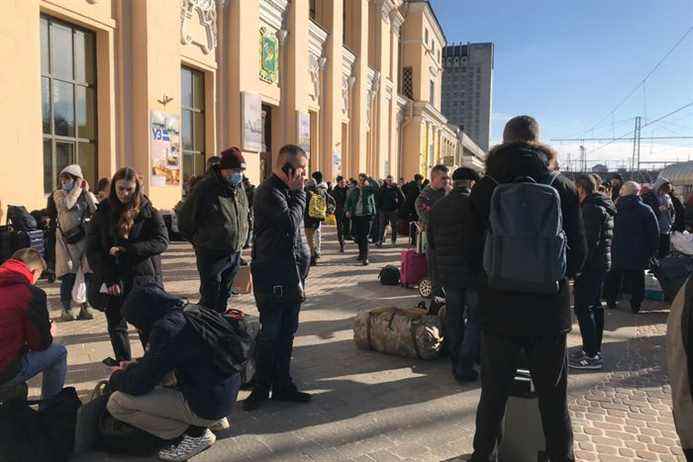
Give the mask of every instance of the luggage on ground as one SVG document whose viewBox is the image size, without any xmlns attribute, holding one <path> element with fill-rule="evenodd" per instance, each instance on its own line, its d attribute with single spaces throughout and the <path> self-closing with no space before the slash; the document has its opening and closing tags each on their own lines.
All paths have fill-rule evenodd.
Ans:
<svg viewBox="0 0 693 462">
<path fill-rule="evenodd" d="M 240 371 L 242 387 L 247 388 L 253 381 L 256 369 L 255 364 L 255 358 L 256 338 L 260 330 L 260 325 L 259 318 L 245 314 L 239 310 L 231 309 L 225 313 L 225 317 L 235 320 L 239 329 L 243 329 L 247 334 L 247 336 L 250 340 L 250 344 L 248 354 L 248 359 L 243 369 Z"/>
<path fill-rule="evenodd" d="M 13 247 L 13 238 L 14 234 L 12 226 L 0 226 L 0 264 L 4 263 L 8 259 L 12 256 L 14 250 Z"/>
<path fill-rule="evenodd" d="M 390 307 L 361 312 L 356 317 L 353 324 L 354 340 L 358 348 L 366 350 L 373 350 L 388 354 L 411 358 L 426 359 L 434 359 L 440 355 L 443 345 L 442 329 L 439 317 L 430 315 L 424 310 L 416 308 L 406 309 Z"/>
<path fill-rule="evenodd" d="M 99 438 L 98 424 L 101 417 L 106 411 L 106 406 L 111 393 L 109 386 L 108 381 L 104 380 L 97 383 L 88 400 L 79 409 L 77 415 L 75 437 L 75 445 L 74 450 L 75 454 L 79 454 L 90 451 L 97 446 Z"/>
<path fill-rule="evenodd" d="M 483 264 L 488 277 L 489 286 L 493 289 L 542 294 L 556 294 L 559 290 L 559 282 L 565 278 L 567 267 L 567 241 L 562 222 L 561 200 L 558 191 L 552 186 L 558 177 L 557 173 L 550 173 L 543 178 L 537 180 L 527 177 L 519 178 L 513 183 L 497 184 L 491 198 L 489 221 L 489 229 L 484 248 Z"/>
<path fill-rule="evenodd" d="M 664 301 L 664 294 L 660 284 L 656 278 L 652 273 L 648 272 L 645 275 L 645 297 L 650 300 L 659 301 Z"/>
<path fill-rule="evenodd" d="M 664 295 L 664 299 L 669 302 L 673 301 L 681 287 L 683 286 L 688 278 L 693 272 L 693 257 L 684 255 L 675 255 L 661 259 L 655 267 L 653 271 L 654 275 L 660 283 Z"/>
<path fill-rule="evenodd" d="M 380 271 L 379 276 L 380 283 L 383 285 L 390 285 L 392 286 L 399 285 L 400 281 L 400 270 L 396 266 L 392 265 L 387 265 Z"/>
<path fill-rule="evenodd" d="M 29 213 L 25 206 L 20 206 L 8 205 L 7 210 L 7 224 L 11 224 L 15 230 L 22 231 L 29 231 L 36 230 L 38 226 L 36 219 Z"/>
<path fill-rule="evenodd" d="M 412 287 L 419 283 L 427 274 L 427 263 L 426 256 L 418 252 L 414 249 L 408 249 L 401 252 L 400 283 L 406 287 Z"/>
<path fill-rule="evenodd" d="M 45 231 L 38 229 L 33 230 L 17 230 L 13 235 L 13 242 L 12 246 L 15 251 L 24 248 L 32 248 L 38 251 L 43 256 L 45 256 Z"/>
<path fill-rule="evenodd" d="M 545 452 L 546 444 L 538 401 L 529 371 L 518 369 L 513 384 L 506 408 L 503 426 L 503 436 L 500 447 L 500 459 L 515 462 L 541 462 L 548 461 Z"/>
</svg>

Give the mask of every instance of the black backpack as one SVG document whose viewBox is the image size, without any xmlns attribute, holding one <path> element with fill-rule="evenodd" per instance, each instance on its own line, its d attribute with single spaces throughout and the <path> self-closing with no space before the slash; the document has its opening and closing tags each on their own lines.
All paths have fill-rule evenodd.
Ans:
<svg viewBox="0 0 693 462">
<path fill-rule="evenodd" d="M 8 205 L 7 210 L 7 222 L 13 226 L 15 230 L 26 232 L 36 230 L 38 227 L 36 219 L 29 213 L 25 206 L 20 206 Z"/>
<path fill-rule="evenodd" d="M 380 271 L 379 275 L 379 279 L 382 285 L 388 285 L 395 286 L 400 283 L 400 270 L 395 266 L 391 265 L 387 265 Z"/>
</svg>

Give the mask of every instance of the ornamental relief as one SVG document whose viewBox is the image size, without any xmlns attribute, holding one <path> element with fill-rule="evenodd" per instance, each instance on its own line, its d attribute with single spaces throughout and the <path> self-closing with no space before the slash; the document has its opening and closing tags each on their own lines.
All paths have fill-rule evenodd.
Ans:
<svg viewBox="0 0 693 462">
<path fill-rule="evenodd" d="M 200 47 L 206 55 L 214 51 L 217 41 L 216 8 L 216 4 L 215 0 L 181 0 L 181 43 L 184 45 L 195 45 Z"/>
</svg>

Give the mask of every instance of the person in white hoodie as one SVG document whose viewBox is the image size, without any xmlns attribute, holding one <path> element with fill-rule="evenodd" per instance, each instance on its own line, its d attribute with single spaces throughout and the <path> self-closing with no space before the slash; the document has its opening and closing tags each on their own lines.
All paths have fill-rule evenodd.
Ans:
<svg viewBox="0 0 693 462">
<path fill-rule="evenodd" d="M 89 283 L 91 272 L 86 256 L 86 240 L 87 222 L 96 210 L 97 199 L 89 190 L 89 184 L 84 178 L 81 168 L 77 163 L 66 167 L 60 172 L 59 179 L 61 188 L 52 193 L 57 212 L 57 224 L 55 250 L 56 277 L 61 280 L 60 297 L 63 311 L 60 320 L 67 321 L 75 320 L 75 316 L 72 311 L 73 289 L 79 273 L 83 273 L 85 284 Z M 93 318 L 87 304 L 84 300 L 78 300 L 80 304 L 80 311 L 76 319 L 88 320 Z"/>
</svg>

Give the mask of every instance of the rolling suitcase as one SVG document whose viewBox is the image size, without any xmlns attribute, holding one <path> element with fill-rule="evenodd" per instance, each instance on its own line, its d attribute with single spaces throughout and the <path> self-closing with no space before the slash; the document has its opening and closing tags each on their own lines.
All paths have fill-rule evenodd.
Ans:
<svg viewBox="0 0 693 462">
<path fill-rule="evenodd" d="M 416 249 L 408 249 L 401 252 L 400 283 L 406 287 L 412 287 L 418 284 L 427 274 L 427 261 L 425 255 L 418 253 Z"/>
<path fill-rule="evenodd" d="M 548 460 L 545 453 L 546 444 L 538 401 L 529 371 L 518 369 L 516 373 L 510 395 L 507 402 L 503 426 L 503 435 L 499 450 L 501 460 L 516 462 L 544 462 Z"/>
</svg>

